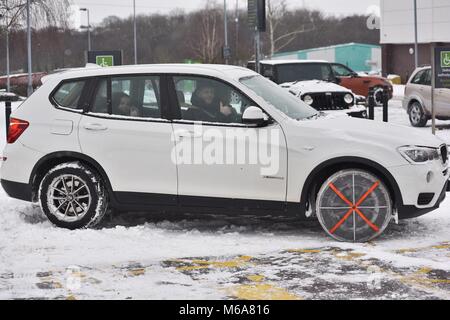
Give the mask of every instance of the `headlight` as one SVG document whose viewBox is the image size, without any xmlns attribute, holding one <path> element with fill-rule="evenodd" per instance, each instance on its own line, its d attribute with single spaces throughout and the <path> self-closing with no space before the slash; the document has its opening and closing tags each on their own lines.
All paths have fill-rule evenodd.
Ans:
<svg viewBox="0 0 450 320">
<path fill-rule="evenodd" d="M 349 104 L 353 103 L 354 99 L 352 95 L 350 94 L 346 94 L 344 97 L 344 101 L 348 104 Z"/>
<path fill-rule="evenodd" d="M 398 149 L 401 154 L 408 162 L 413 163 L 420 164 L 435 160 L 439 160 L 440 158 L 438 149 L 434 148 L 421 147 L 411 146 L 406 147 L 402 147 Z"/>
<path fill-rule="evenodd" d="M 303 99 L 304 102 L 309 105 L 312 105 L 314 101 L 312 97 L 309 95 L 305 95 Z"/>
</svg>

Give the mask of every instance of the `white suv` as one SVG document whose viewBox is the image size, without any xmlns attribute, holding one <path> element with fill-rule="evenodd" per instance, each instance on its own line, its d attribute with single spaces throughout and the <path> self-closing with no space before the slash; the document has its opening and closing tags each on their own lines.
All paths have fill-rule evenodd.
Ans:
<svg viewBox="0 0 450 320">
<path fill-rule="evenodd" d="M 416 217 L 438 208 L 446 194 L 449 175 L 447 146 L 437 138 L 409 128 L 364 120 L 340 118 L 327 119 L 274 83 L 247 69 L 230 66 L 208 65 L 141 65 L 106 68 L 73 70 L 46 77 L 41 87 L 13 113 L 8 136 L 8 144 L 2 157 L 1 184 L 10 197 L 38 203 L 50 221 L 60 227 L 72 229 L 96 226 L 109 208 L 122 211 L 146 210 L 195 211 L 220 213 L 289 214 L 304 218 L 317 217 L 326 232 L 337 240 L 362 242 L 370 240 L 381 234 L 393 219 Z"/>
</svg>

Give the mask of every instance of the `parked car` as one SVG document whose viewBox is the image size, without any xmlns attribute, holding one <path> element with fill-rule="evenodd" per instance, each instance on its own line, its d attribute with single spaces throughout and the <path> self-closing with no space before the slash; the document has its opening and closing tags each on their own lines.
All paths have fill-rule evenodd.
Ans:
<svg viewBox="0 0 450 320">
<path fill-rule="evenodd" d="M 342 64 L 336 63 L 331 63 L 332 68 L 335 75 L 340 80 L 339 84 L 342 86 L 352 90 L 353 93 L 367 97 L 369 93 L 370 88 L 374 88 L 374 92 L 375 102 L 380 105 L 383 103 L 383 95 L 384 87 L 388 87 L 388 93 L 389 101 L 393 96 L 393 86 L 389 80 L 385 78 L 378 76 L 363 75 L 354 71 L 350 68 Z"/>
<path fill-rule="evenodd" d="M 365 105 L 365 99 L 354 95 L 351 90 L 342 87 L 333 83 L 316 80 L 312 80 L 310 81 L 305 81 L 281 84 L 281 87 L 287 89 L 289 92 L 317 110 L 335 116 L 343 115 L 358 118 L 367 118 L 367 109 Z M 325 96 L 322 92 L 326 92 Z"/>
<path fill-rule="evenodd" d="M 287 214 L 303 218 L 317 218 L 327 233 L 339 241 L 364 242 L 380 236 L 392 220 L 416 217 L 437 209 L 445 197 L 449 178 L 447 146 L 438 137 L 410 128 L 352 118 L 324 118 L 315 110 L 267 79 L 245 68 L 215 65 L 141 65 L 68 71 L 48 76 L 41 87 L 13 113 L 7 139 L 8 143 L 1 158 L 1 183 L 8 196 L 26 201 L 39 203 L 48 219 L 57 226 L 70 229 L 92 227 L 99 223 L 110 208 L 122 211 L 149 211 L 156 210 L 223 213 Z M 258 146 L 271 151 L 269 156 L 250 160 L 245 156 L 254 154 Z M 237 141 L 237 149 L 233 148 L 232 141 Z"/>
<path fill-rule="evenodd" d="M 432 76 L 432 71 L 430 66 L 425 67 L 421 67 L 415 70 L 409 80 L 405 88 L 405 95 L 403 101 L 403 107 L 407 112 L 412 126 L 417 127 L 424 127 L 431 118 L 431 94 L 432 90 L 431 86 Z M 435 89 L 435 97 L 436 118 L 440 120 L 450 120 L 450 89 Z"/>
<path fill-rule="evenodd" d="M 334 74 L 330 64 L 326 61 L 300 60 L 265 60 L 260 62 L 260 70 L 261 74 L 278 84 L 286 88 L 296 85 L 295 95 L 299 96 L 304 102 L 307 97 L 307 103 L 317 110 L 321 111 L 344 110 L 348 110 L 349 107 L 359 105 L 358 111 L 351 114 L 360 118 L 363 114 L 362 106 L 366 101 L 365 97 L 354 95 L 346 88 L 339 86 L 340 80 Z M 255 68 L 255 62 L 250 62 L 247 66 L 250 70 Z M 349 92 L 353 98 L 351 102 L 349 96 Z M 347 102 L 345 98 L 347 95 Z"/>
<path fill-rule="evenodd" d="M 10 85 L 11 91 L 21 96 L 27 96 L 28 74 L 24 73 L 22 74 L 16 74 L 10 75 Z M 42 83 L 40 79 L 48 74 L 44 72 L 38 72 L 32 74 L 32 85 L 33 89 L 38 88 Z M 7 76 L 0 76 L 0 89 L 7 89 Z"/>
</svg>

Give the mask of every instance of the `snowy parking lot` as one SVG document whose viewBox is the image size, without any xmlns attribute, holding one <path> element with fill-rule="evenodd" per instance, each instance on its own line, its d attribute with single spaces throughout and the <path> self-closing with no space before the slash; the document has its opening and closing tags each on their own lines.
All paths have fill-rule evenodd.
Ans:
<svg viewBox="0 0 450 320">
<path fill-rule="evenodd" d="M 365 244 L 352 244 L 335 242 L 324 234 L 318 222 L 300 222 L 296 219 L 283 217 L 203 216 L 186 213 L 182 216 L 170 216 L 136 213 L 110 217 L 98 229 L 70 231 L 51 226 L 38 207 L 8 198 L 0 187 L 0 299 L 450 299 L 450 197 L 445 201 L 440 209 L 423 217 L 394 224 L 376 241 Z M 409 126 L 408 118 L 401 106 L 401 86 L 389 107 L 390 122 Z M 450 144 L 450 122 L 438 121 L 439 135 Z M 0 148 L 3 149 L 4 133 L 3 108 L 0 108 Z M 377 122 L 381 119 L 381 109 L 376 109 Z M 431 128 L 418 129 L 428 134 Z"/>
</svg>

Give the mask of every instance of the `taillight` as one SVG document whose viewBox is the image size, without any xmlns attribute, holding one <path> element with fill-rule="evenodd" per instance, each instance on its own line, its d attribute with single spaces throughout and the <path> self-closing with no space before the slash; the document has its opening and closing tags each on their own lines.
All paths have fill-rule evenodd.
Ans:
<svg viewBox="0 0 450 320">
<path fill-rule="evenodd" d="M 28 127 L 29 126 L 29 122 L 19 119 L 15 118 L 11 118 L 10 120 L 10 124 L 8 132 L 7 142 L 12 145 L 23 133 Z"/>
</svg>

